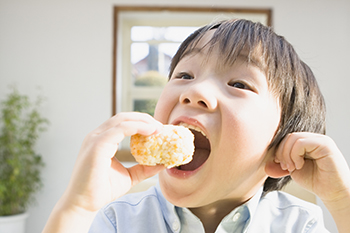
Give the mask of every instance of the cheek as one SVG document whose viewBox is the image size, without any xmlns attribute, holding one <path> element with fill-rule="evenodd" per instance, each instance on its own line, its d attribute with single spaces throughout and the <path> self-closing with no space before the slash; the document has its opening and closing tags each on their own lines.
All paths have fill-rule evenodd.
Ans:
<svg viewBox="0 0 350 233">
<path fill-rule="evenodd" d="M 156 106 L 154 114 L 154 118 L 164 124 L 168 123 L 165 121 L 167 120 L 164 114 L 164 109 L 166 105 L 164 107 L 164 105 L 163 101 L 161 101 L 162 96 L 161 96 L 158 101 Z"/>
<path fill-rule="evenodd" d="M 280 110 L 274 105 L 264 105 L 266 107 L 261 107 L 262 105 L 253 108 L 241 109 L 239 111 L 229 114 L 233 117 L 225 119 L 226 123 L 222 129 L 224 138 L 223 142 L 227 145 L 231 145 L 230 148 L 231 151 L 236 151 L 238 156 L 242 156 L 242 160 L 248 158 L 252 159 L 253 157 L 258 159 L 263 156 L 275 133 L 279 124 L 280 116 Z"/>
<path fill-rule="evenodd" d="M 274 136 L 276 131 L 279 124 L 279 113 L 267 110 L 266 111 L 259 114 L 253 120 L 252 118 L 252 123 L 251 125 L 247 126 L 247 130 L 251 131 L 249 133 L 249 137 L 251 137 L 250 141 L 251 140 L 255 147 L 259 148 L 261 149 L 259 150 L 266 149 L 271 142 Z"/>
<path fill-rule="evenodd" d="M 154 118 L 164 124 L 167 124 L 168 122 L 169 116 L 172 110 L 174 105 L 177 102 L 175 97 L 175 93 L 170 94 L 171 92 L 167 89 L 169 88 L 164 88 L 159 98 L 155 109 Z"/>
</svg>

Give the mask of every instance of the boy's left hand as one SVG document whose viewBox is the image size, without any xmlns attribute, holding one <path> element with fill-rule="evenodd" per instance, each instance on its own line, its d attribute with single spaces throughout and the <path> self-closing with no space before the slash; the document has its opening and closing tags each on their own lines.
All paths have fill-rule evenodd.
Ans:
<svg viewBox="0 0 350 233">
<path fill-rule="evenodd" d="M 275 163 L 279 164 L 285 175 L 290 175 L 294 181 L 304 188 L 314 193 L 324 202 L 332 202 L 349 197 L 350 189 L 350 171 L 345 159 L 333 140 L 327 136 L 319 134 L 304 132 L 300 132 L 296 133 L 292 133 L 285 137 L 278 148 L 274 159 Z"/>
</svg>

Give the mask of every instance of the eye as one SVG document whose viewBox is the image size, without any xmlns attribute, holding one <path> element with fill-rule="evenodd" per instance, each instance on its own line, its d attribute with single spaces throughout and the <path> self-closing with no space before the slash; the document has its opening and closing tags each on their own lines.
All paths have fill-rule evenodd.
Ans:
<svg viewBox="0 0 350 233">
<path fill-rule="evenodd" d="M 250 89 L 245 83 L 238 81 L 233 81 L 228 83 L 229 86 L 241 89 Z"/>
<path fill-rule="evenodd" d="M 190 75 L 186 73 L 181 73 L 177 75 L 176 77 L 177 79 L 181 79 L 190 80 L 194 78 Z"/>
</svg>

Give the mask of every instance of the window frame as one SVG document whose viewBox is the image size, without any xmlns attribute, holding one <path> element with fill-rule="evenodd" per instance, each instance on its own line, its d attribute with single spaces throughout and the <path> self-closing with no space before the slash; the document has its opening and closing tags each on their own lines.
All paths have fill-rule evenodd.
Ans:
<svg viewBox="0 0 350 233">
<path fill-rule="evenodd" d="M 173 12 L 188 13 L 192 12 L 201 13 L 228 13 L 251 14 L 262 14 L 266 16 L 267 20 L 267 25 L 272 27 L 272 9 L 266 8 L 216 8 L 212 7 L 208 8 L 202 7 L 159 7 L 151 6 L 153 7 L 145 6 L 114 6 L 114 13 L 113 48 L 113 52 L 112 81 L 112 115 L 115 115 L 117 113 L 118 105 L 118 98 L 122 97 L 117 93 L 118 85 L 120 85 L 117 80 L 118 64 L 118 42 L 120 39 L 118 41 L 118 20 L 120 12 L 160 12 Z"/>
<path fill-rule="evenodd" d="M 118 77 L 126 77 L 130 76 L 126 72 L 130 72 L 128 68 L 118 69 L 118 64 L 121 65 L 121 61 L 117 60 L 123 53 L 123 59 L 130 61 L 130 53 L 126 53 L 125 57 L 121 41 L 125 40 L 124 35 L 120 35 L 119 30 L 125 32 L 125 29 L 121 28 L 120 17 L 123 13 L 141 13 L 143 12 L 155 14 L 166 14 L 167 12 L 174 13 L 191 13 L 195 14 L 200 13 L 218 14 L 216 15 L 225 14 L 242 15 L 242 18 L 245 14 L 251 18 L 258 17 L 262 17 L 266 18 L 266 26 L 272 26 L 272 9 L 266 8 L 239 8 L 229 7 L 225 8 L 221 7 L 218 8 L 214 7 L 178 7 L 136 6 L 114 6 L 113 34 L 112 71 L 112 116 L 122 110 L 122 106 L 118 105 L 118 103 L 122 103 L 121 100 L 124 102 L 124 99 L 129 99 L 124 96 L 121 90 L 122 80 L 119 80 Z M 130 150 L 119 150 L 116 157 L 121 161 L 134 161 L 134 160 L 129 151 Z M 130 83 L 124 83 L 124 85 L 130 85 Z M 186 26 L 191 26 L 189 22 Z M 123 103 L 128 105 L 132 104 L 130 103 Z M 161 22 L 159 26 L 163 26 Z M 131 80 L 127 80 L 127 82 L 131 82 Z M 145 88 L 145 93 L 148 93 Z"/>
</svg>

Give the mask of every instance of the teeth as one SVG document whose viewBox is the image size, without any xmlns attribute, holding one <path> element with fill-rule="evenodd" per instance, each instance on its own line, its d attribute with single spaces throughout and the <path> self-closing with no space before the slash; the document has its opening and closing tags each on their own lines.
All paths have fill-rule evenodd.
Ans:
<svg viewBox="0 0 350 233">
<path fill-rule="evenodd" d="M 183 126 L 190 129 L 200 132 L 203 136 L 207 137 L 206 135 L 199 127 L 195 126 L 185 123 L 181 122 L 179 125 Z"/>
</svg>

